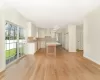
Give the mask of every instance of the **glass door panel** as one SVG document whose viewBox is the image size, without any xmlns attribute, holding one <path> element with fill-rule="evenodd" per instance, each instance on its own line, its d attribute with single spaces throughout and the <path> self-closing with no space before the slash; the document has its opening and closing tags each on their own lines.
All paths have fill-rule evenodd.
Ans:
<svg viewBox="0 0 100 80">
<path fill-rule="evenodd" d="M 24 29 L 14 25 L 14 24 L 7 22 L 5 25 L 6 29 L 5 30 L 5 48 L 6 60 L 6 64 L 8 64 L 18 58 L 23 56 L 24 54 L 25 41 L 24 30 Z"/>
<path fill-rule="evenodd" d="M 25 41 L 24 30 L 23 28 L 19 28 L 19 57 L 21 57 L 25 54 L 24 53 Z"/>
<path fill-rule="evenodd" d="M 17 58 L 17 36 L 16 38 L 17 32 L 17 27 L 8 23 L 6 23 L 5 27 L 6 25 L 5 36 L 5 46 L 6 60 L 6 64 L 10 63 L 11 62 Z"/>
</svg>

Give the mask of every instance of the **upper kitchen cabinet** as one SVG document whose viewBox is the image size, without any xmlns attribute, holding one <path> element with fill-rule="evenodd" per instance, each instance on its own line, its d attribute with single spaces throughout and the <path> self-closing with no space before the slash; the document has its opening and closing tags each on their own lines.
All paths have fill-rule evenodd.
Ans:
<svg viewBox="0 0 100 80">
<path fill-rule="evenodd" d="M 50 36 L 54 38 L 55 34 L 55 31 L 54 33 L 52 28 L 38 28 L 38 37 L 41 38 L 45 38 L 45 36 Z"/>
<path fill-rule="evenodd" d="M 50 28 L 46 28 L 45 31 L 45 36 L 51 36 L 51 32 L 53 30 Z"/>
<path fill-rule="evenodd" d="M 27 37 L 36 37 L 36 33 L 37 31 L 36 27 L 32 22 L 28 22 L 27 25 L 27 32 L 28 30 L 27 34 L 28 32 Z"/>
<path fill-rule="evenodd" d="M 38 28 L 38 37 L 41 38 L 45 38 L 45 29 L 43 28 Z"/>
</svg>

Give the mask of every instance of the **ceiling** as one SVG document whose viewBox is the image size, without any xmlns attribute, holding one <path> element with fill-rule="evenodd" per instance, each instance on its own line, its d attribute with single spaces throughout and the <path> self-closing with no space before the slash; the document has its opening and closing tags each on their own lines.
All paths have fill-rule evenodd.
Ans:
<svg viewBox="0 0 100 80">
<path fill-rule="evenodd" d="M 36 24 L 38 27 L 49 28 L 47 27 L 51 28 L 58 25 L 58 26 L 63 27 L 64 27 L 68 24 L 82 24 L 82 20 L 83 20 L 85 15 L 89 12 L 95 8 L 100 5 L 100 0 L 9 0 L 6 2 L 15 8 L 25 17 L 29 20 Z"/>
</svg>

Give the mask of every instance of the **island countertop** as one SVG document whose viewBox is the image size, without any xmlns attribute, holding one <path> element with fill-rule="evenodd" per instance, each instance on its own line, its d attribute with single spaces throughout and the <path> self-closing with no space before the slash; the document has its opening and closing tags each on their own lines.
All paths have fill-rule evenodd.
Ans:
<svg viewBox="0 0 100 80">
<path fill-rule="evenodd" d="M 49 45 L 60 45 L 60 43 L 56 42 L 48 42 L 46 43 L 47 47 Z"/>
</svg>

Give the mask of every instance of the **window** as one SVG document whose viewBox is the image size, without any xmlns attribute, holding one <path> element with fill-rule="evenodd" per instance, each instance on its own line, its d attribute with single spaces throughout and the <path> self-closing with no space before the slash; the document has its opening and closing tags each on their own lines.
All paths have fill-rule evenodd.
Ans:
<svg viewBox="0 0 100 80">
<path fill-rule="evenodd" d="M 24 29 L 17 26 L 11 23 L 7 22 L 5 25 L 6 28 L 5 33 L 5 46 L 6 60 L 6 64 L 8 64 L 18 58 L 24 55 L 24 44 L 25 40 L 24 33 Z"/>
</svg>

